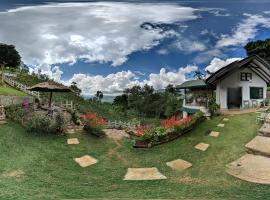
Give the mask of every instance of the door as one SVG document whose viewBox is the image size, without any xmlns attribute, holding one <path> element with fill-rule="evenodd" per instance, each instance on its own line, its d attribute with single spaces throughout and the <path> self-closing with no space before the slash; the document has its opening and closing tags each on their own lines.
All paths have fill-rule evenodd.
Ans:
<svg viewBox="0 0 270 200">
<path fill-rule="evenodd" d="M 228 109 L 239 108 L 241 107 L 242 101 L 242 88 L 240 87 L 236 87 L 238 88 L 228 88 L 227 93 L 227 103 Z"/>
</svg>

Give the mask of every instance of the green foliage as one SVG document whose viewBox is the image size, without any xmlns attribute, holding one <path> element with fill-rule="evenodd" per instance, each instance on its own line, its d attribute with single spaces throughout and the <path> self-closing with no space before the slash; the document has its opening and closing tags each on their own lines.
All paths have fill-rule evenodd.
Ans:
<svg viewBox="0 0 270 200">
<path fill-rule="evenodd" d="M 248 56 L 254 55 L 258 55 L 259 56 L 265 60 L 269 63 L 270 63 L 270 39 L 263 40 L 265 41 L 260 40 L 253 42 L 249 42 L 245 47 L 246 51 Z"/>
<path fill-rule="evenodd" d="M 51 125 L 50 129 L 50 133 L 58 134 L 62 134 L 64 131 L 65 124 L 65 120 L 63 114 L 59 112 L 58 111 L 55 117 L 54 124 Z"/>
<path fill-rule="evenodd" d="M 27 94 L 18 90 L 7 85 L 4 85 L 0 86 L 0 95 L 11 96 L 27 96 Z"/>
<path fill-rule="evenodd" d="M 50 118 L 46 116 L 36 115 L 35 114 L 26 124 L 26 128 L 27 132 L 37 134 L 46 134 L 50 133 L 52 129 L 51 128 L 51 122 Z"/>
<path fill-rule="evenodd" d="M 14 105 L 15 104 L 5 107 L 6 116 L 10 119 L 19 123 L 23 123 L 24 119 L 25 116 L 27 111 L 26 110 L 21 107 L 23 106 L 18 105 Z"/>
<path fill-rule="evenodd" d="M 71 118 L 72 122 L 76 125 L 81 125 L 82 123 L 80 119 L 80 117 L 79 112 L 75 109 L 71 110 L 69 110 L 67 111 L 71 114 Z"/>
<path fill-rule="evenodd" d="M 210 110 L 208 111 L 212 114 L 211 115 L 217 114 L 216 113 L 220 107 L 221 106 L 216 103 L 216 99 L 212 97 L 210 99 L 209 97 L 207 104 L 207 108 Z"/>
<path fill-rule="evenodd" d="M 1 43 L 0 44 L 0 66 L 2 65 L 6 67 L 16 68 L 20 65 L 21 61 L 21 58 L 17 50 L 16 50 L 14 45 L 9 45 Z"/>
</svg>

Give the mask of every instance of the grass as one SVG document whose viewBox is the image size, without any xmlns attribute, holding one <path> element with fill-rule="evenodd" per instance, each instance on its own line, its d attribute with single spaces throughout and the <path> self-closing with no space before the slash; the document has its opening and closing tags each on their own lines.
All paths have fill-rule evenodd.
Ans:
<svg viewBox="0 0 270 200">
<path fill-rule="evenodd" d="M 27 94 L 25 94 L 25 93 L 18 90 L 9 86 L 5 85 L 1 85 L 0 88 L 0 95 L 11 96 L 27 96 Z"/>
<path fill-rule="evenodd" d="M 223 129 L 215 127 L 223 118 L 218 117 L 203 123 L 190 133 L 172 142 L 149 149 L 135 149 L 131 148 L 132 141 L 127 139 L 120 142 L 120 146 L 113 141 L 105 138 L 99 139 L 80 133 L 71 136 L 79 138 L 81 144 L 69 147 L 66 143 L 67 136 L 37 136 L 26 133 L 20 126 L 10 122 L 6 125 L 0 125 L 0 149 L 1 153 L 0 162 L 0 184 L 1 188 L 0 199 L 72 199 L 125 198 L 156 199 L 160 198 L 175 199 L 268 199 L 270 195 L 270 186 L 243 182 L 225 173 L 225 165 L 238 158 L 245 153 L 244 145 L 256 135 L 258 127 L 255 123 L 255 114 L 246 114 L 231 117 Z M 158 181 L 122 181 L 128 167 L 152 167 L 156 167 L 169 179 Z M 167 167 L 165 162 L 181 158 L 194 164 L 191 168 L 183 172 L 176 172 Z M 87 168 L 81 168 L 72 159 L 86 154 L 92 155 L 99 160 L 97 164 Z M 11 170 L 23 170 L 26 174 L 19 178 L 3 176 Z M 198 151 L 193 147 L 200 142 L 210 143 L 209 149 L 205 152 Z M 210 137 L 205 134 L 209 129 L 218 131 L 222 134 L 217 138 Z"/>
</svg>

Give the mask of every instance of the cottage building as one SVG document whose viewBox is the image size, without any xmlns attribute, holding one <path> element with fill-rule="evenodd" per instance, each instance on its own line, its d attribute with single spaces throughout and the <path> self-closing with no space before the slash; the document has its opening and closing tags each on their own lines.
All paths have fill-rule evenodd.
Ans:
<svg viewBox="0 0 270 200">
<path fill-rule="evenodd" d="M 187 81 L 176 88 L 187 90 L 185 97 L 182 110 L 184 115 L 188 114 L 187 113 L 188 109 L 198 109 L 208 114 L 207 109 L 206 102 L 202 105 L 198 105 L 198 99 L 202 96 L 209 97 L 211 93 L 216 99 L 216 103 L 220 105 L 220 110 L 235 109 L 242 109 L 258 107 L 264 102 L 266 101 L 267 95 L 267 86 L 270 82 L 270 66 L 268 63 L 258 56 L 254 55 L 246 58 L 239 61 L 236 61 L 218 70 L 205 80 Z M 189 96 L 193 96 L 191 105 L 188 103 L 192 100 L 189 100 Z M 194 87 L 190 85 L 196 85 L 196 90 L 194 90 Z M 201 91 L 198 94 L 198 89 Z M 189 95 L 190 92 L 193 95 Z"/>
</svg>

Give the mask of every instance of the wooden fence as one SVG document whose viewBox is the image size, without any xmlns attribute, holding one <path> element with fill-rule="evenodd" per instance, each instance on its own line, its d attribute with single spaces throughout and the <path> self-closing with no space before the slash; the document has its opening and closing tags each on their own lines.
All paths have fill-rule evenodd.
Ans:
<svg viewBox="0 0 270 200">
<path fill-rule="evenodd" d="M 11 86 L 16 88 L 32 96 L 34 96 L 38 98 L 40 97 L 40 93 L 37 91 L 32 91 L 28 90 L 28 86 L 25 85 L 20 83 L 21 82 L 16 81 L 12 78 L 7 77 L 9 76 L 4 76 L 4 81 Z"/>
<path fill-rule="evenodd" d="M 137 126 L 140 126 L 140 124 L 136 124 L 128 122 L 116 121 L 106 121 L 105 123 L 105 127 L 109 129 L 136 129 Z"/>
</svg>

